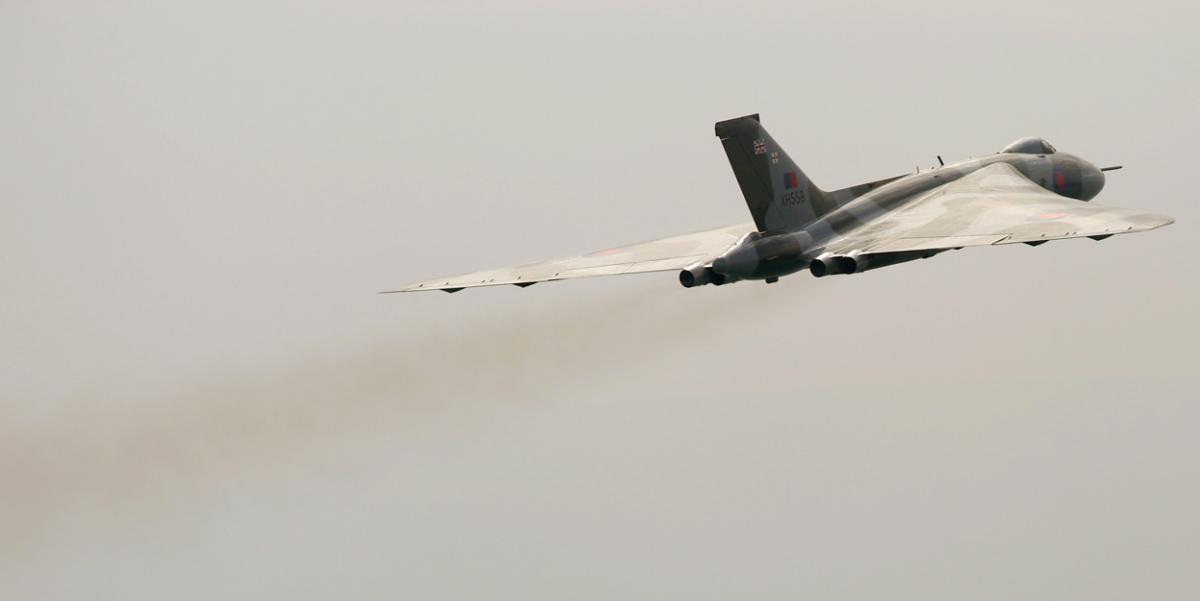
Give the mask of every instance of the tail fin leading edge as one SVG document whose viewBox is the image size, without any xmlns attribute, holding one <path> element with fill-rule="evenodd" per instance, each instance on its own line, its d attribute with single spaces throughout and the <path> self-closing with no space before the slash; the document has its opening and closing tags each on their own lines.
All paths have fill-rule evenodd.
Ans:
<svg viewBox="0 0 1200 601">
<path fill-rule="evenodd" d="M 762 126 L 758 114 L 717 122 L 714 129 L 723 146 L 756 225 L 760 231 L 782 230 L 803 227 L 837 207 L 833 198 L 810 181 Z"/>
</svg>

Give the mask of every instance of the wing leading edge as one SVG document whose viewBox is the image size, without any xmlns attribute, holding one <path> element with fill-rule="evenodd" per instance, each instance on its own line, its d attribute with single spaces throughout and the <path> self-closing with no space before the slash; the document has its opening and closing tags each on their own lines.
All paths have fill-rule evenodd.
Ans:
<svg viewBox="0 0 1200 601">
<path fill-rule="evenodd" d="M 455 292 L 467 288 L 513 284 L 522 287 L 540 282 L 600 276 L 680 270 L 696 263 L 713 259 L 733 245 L 745 234 L 756 231 L 754 224 L 746 223 L 624 246 L 606 249 L 582 255 L 532 263 L 417 282 L 380 293 L 391 293 L 436 290 Z"/>
</svg>

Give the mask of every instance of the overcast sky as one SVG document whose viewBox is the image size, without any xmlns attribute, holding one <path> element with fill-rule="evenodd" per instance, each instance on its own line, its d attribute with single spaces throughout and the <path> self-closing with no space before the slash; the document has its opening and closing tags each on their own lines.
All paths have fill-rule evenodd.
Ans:
<svg viewBox="0 0 1200 601">
<path fill-rule="evenodd" d="M 93 2 L 0 0 L 0 597 L 7 599 L 881 599 L 1194 599 L 1200 596 L 1200 453 L 1197 357 L 1196 144 L 1199 139 L 1196 10 L 1182 2 L 828 3 L 544 2 Z M 1123 164 L 1096 202 L 1174 216 L 1176 225 L 1147 234 L 957 252 L 864 275 L 683 290 L 672 273 L 408 296 L 373 293 L 415 280 L 568 254 L 749 220 L 712 122 L 754 112 L 815 182 L 829 190 L 991 151 L 1031 134 L 1102 165 Z"/>
</svg>

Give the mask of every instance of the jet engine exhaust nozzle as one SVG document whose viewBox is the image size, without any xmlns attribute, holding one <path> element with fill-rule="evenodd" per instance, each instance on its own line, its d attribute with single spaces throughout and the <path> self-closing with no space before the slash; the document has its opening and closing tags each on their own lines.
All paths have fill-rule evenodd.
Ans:
<svg viewBox="0 0 1200 601">
<path fill-rule="evenodd" d="M 812 260 L 809 265 L 810 272 L 816 277 L 823 277 L 827 275 L 854 274 L 910 261 L 932 257 L 943 251 L 939 250 L 925 250 L 923 251 L 900 252 L 873 254 L 841 255 L 830 255 L 822 256 Z"/>
<path fill-rule="evenodd" d="M 707 265 L 700 265 L 687 268 L 681 271 L 679 275 L 679 280 L 682 286 L 689 288 L 708 284 L 719 285 L 725 284 L 728 280 L 725 276 L 714 271 L 712 267 Z"/>
<path fill-rule="evenodd" d="M 827 275 L 850 274 L 856 273 L 859 269 L 858 261 L 854 257 L 846 256 L 826 256 L 815 259 L 810 262 L 809 269 L 813 276 L 818 277 L 823 277 Z"/>
</svg>

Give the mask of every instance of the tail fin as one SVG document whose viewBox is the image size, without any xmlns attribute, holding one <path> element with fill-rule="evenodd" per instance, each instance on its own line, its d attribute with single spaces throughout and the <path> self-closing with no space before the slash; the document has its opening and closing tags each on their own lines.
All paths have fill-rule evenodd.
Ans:
<svg viewBox="0 0 1200 601">
<path fill-rule="evenodd" d="M 756 114 L 715 123 L 716 134 L 721 140 L 730 163 L 759 231 L 791 229 L 805 226 L 835 208 L 836 204 L 831 196 L 813 184 L 763 128 L 758 115 Z"/>
</svg>

